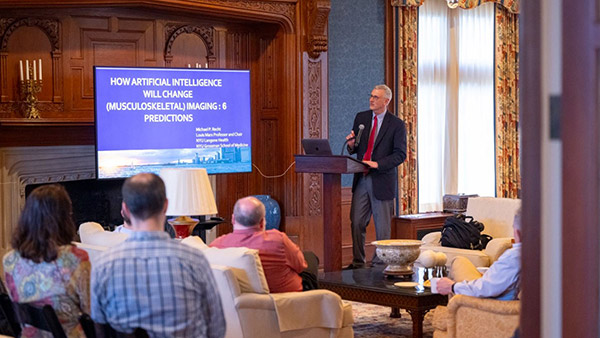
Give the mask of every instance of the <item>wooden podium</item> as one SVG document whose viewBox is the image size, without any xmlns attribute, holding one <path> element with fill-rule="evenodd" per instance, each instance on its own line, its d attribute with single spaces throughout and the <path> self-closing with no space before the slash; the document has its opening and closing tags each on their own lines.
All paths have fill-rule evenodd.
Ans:
<svg viewBox="0 0 600 338">
<path fill-rule="evenodd" d="M 365 172 L 369 171 L 367 165 L 349 156 L 337 155 L 295 155 L 296 163 L 296 172 L 303 173 L 323 173 L 323 207 L 322 212 L 324 231 L 324 268 L 325 272 L 338 271 L 342 268 L 341 196 L 341 174 L 347 174 Z"/>
</svg>

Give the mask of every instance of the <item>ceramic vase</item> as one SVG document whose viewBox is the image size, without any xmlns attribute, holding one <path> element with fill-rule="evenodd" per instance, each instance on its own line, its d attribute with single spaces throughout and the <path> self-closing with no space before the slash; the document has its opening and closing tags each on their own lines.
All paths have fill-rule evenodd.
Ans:
<svg viewBox="0 0 600 338">
<path fill-rule="evenodd" d="M 279 229 L 281 218 L 281 214 L 280 207 L 277 201 L 271 198 L 270 195 L 255 195 L 255 197 L 261 201 L 265 205 L 266 213 L 266 230 L 275 229 Z"/>
</svg>

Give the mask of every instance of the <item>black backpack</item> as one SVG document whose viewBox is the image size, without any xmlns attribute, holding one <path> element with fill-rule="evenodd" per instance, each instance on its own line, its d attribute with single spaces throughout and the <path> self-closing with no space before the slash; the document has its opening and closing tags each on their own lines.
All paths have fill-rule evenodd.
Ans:
<svg viewBox="0 0 600 338">
<path fill-rule="evenodd" d="M 441 242 L 442 246 L 476 250 L 482 250 L 492 238 L 488 235 L 482 235 L 481 232 L 484 228 L 484 225 L 480 222 L 474 220 L 472 216 L 466 216 L 462 214 L 458 214 L 447 218 L 446 219 L 442 231 Z"/>
</svg>

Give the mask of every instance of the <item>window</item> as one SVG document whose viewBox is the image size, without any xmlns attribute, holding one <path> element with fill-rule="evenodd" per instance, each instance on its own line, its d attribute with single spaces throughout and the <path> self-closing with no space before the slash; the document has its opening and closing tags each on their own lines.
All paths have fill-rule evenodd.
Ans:
<svg viewBox="0 0 600 338">
<path fill-rule="evenodd" d="M 495 196 L 494 96 L 494 4 L 485 4 L 470 10 L 448 8 L 445 0 L 428 0 L 419 8 L 418 59 L 418 153 L 419 211 L 441 210 L 443 194 L 474 193 L 484 196 Z"/>
</svg>

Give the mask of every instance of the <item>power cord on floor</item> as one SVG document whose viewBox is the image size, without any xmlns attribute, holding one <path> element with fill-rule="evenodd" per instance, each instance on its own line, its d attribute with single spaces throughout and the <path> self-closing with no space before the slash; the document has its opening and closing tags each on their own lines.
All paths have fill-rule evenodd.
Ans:
<svg viewBox="0 0 600 338">
<path fill-rule="evenodd" d="M 264 174 L 253 162 L 252 166 L 255 168 L 256 168 L 260 175 L 264 177 L 265 178 L 277 178 L 282 177 L 287 174 L 287 173 L 295 163 L 295 161 L 289 165 L 289 166 L 282 174 L 278 175 L 269 176 Z"/>
</svg>

